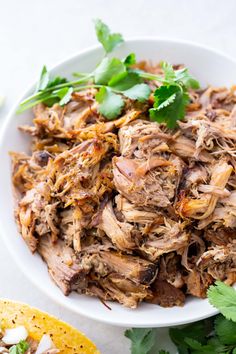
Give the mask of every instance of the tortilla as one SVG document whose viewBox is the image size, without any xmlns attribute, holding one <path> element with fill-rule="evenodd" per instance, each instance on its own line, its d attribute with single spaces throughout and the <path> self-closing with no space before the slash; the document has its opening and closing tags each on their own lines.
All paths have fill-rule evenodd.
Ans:
<svg viewBox="0 0 236 354">
<path fill-rule="evenodd" d="M 60 354 L 98 354 L 100 353 L 96 347 L 86 336 L 70 325 L 46 313 L 22 303 L 5 300 L 0 300 L 0 318 L 1 328 L 4 330 L 8 328 L 13 328 L 22 325 L 27 329 L 31 338 L 38 341 L 42 338 L 43 334 L 47 334 L 51 336 L 51 338 L 55 345 L 60 350 Z"/>
</svg>

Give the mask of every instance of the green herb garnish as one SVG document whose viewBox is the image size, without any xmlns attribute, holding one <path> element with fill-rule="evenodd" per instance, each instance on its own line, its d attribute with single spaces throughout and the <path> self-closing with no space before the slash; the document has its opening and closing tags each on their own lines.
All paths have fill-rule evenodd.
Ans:
<svg viewBox="0 0 236 354">
<path fill-rule="evenodd" d="M 24 354 L 29 348 L 29 344 L 25 341 L 23 340 L 21 341 L 17 344 L 13 346 L 9 349 L 9 353 L 12 354 Z"/>
<path fill-rule="evenodd" d="M 20 113 L 34 106 L 39 103 L 43 103 L 50 107 L 56 102 L 62 106 L 70 101 L 72 93 L 90 88 L 98 89 L 96 99 L 99 104 L 99 112 L 108 119 L 115 119 L 120 115 L 125 104 L 125 98 L 142 102 L 148 101 L 151 91 L 146 82 L 152 80 L 162 83 L 163 84 L 154 91 L 154 104 L 150 111 L 150 118 L 160 123 L 166 123 L 169 128 L 175 128 L 177 120 L 184 117 L 186 105 L 189 103 L 189 98 L 188 89 L 192 88 L 195 89 L 199 87 L 199 83 L 191 76 L 186 68 L 178 70 L 174 70 L 170 64 L 163 62 L 162 65 L 164 76 L 155 75 L 138 70 L 131 69 L 136 62 L 136 57 L 134 53 L 130 53 L 127 57 L 122 60 L 114 57 L 108 57 L 107 54 L 111 52 L 124 41 L 122 35 L 118 33 L 111 33 L 110 28 L 100 20 L 98 18 L 95 22 L 95 28 L 98 40 L 102 45 L 106 55 L 91 73 L 73 73 L 77 80 L 69 81 L 65 78 L 57 77 L 51 79 L 46 66 L 43 67 L 35 93 L 21 103 L 17 113 Z"/>
<path fill-rule="evenodd" d="M 218 335 L 219 340 L 222 344 L 229 345 L 233 345 L 233 343 L 236 347 L 236 322 L 230 321 L 232 320 L 228 320 L 222 315 L 220 315 L 216 317 L 215 322 L 215 330 L 217 337 Z"/>
<path fill-rule="evenodd" d="M 174 71 L 173 67 L 169 64 L 165 62 L 162 63 L 162 68 L 164 72 L 163 85 L 156 89 L 154 93 L 154 108 L 150 109 L 150 115 L 151 119 L 161 123 L 165 122 L 169 128 L 175 128 L 177 120 L 183 119 L 185 113 L 185 109 L 189 101 L 189 95 L 187 89 L 191 88 L 194 89 L 199 88 L 199 83 L 191 76 L 186 68 Z"/>
<path fill-rule="evenodd" d="M 95 27 L 97 38 L 102 45 L 106 53 L 110 53 L 111 52 L 119 45 L 123 42 L 125 41 L 120 33 L 111 33 L 109 27 L 105 24 L 99 19 L 97 19 L 93 22 L 95 22 Z"/>
<path fill-rule="evenodd" d="M 154 329 L 153 329 L 132 328 L 125 331 L 125 336 L 131 340 L 131 354 L 148 354 L 153 347 L 154 347 L 156 334 Z"/>
<path fill-rule="evenodd" d="M 102 86 L 96 95 L 96 99 L 100 104 L 99 109 L 100 113 L 104 115 L 108 119 L 113 119 L 117 117 L 121 112 L 124 105 L 124 101 L 122 99 L 120 95 L 116 94 L 110 89 L 104 86 Z"/>
<path fill-rule="evenodd" d="M 209 302 L 215 307 L 229 320 L 236 322 L 236 291 L 234 288 L 227 285 L 222 282 L 218 281 L 216 281 L 215 286 L 210 286 L 210 287 L 207 294 L 208 296 Z"/>
<path fill-rule="evenodd" d="M 224 284 L 223 282 L 218 281 L 213 285 L 209 287 L 208 294 L 208 298 L 211 304 L 217 308 L 221 313 L 221 314 L 205 320 L 199 321 L 195 323 L 187 325 L 181 328 L 170 328 L 169 333 L 170 337 L 177 348 L 179 354 L 236 354 L 236 291 L 234 288 Z M 132 329 L 125 332 L 125 336 L 131 339 L 131 354 L 149 354 L 154 353 L 153 349 L 155 344 L 155 337 L 153 329 Z M 162 349 L 158 354 L 170 354 Z M 146 340 L 150 344 L 146 346 Z"/>
</svg>

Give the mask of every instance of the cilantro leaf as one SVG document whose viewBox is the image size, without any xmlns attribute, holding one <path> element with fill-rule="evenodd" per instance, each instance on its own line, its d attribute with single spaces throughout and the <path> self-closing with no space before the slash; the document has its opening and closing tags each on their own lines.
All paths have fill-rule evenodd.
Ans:
<svg viewBox="0 0 236 354">
<path fill-rule="evenodd" d="M 186 68 L 174 71 L 172 65 L 166 62 L 162 62 L 162 67 L 164 74 L 163 82 L 163 86 L 157 88 L 154 94 L 154 107 L 149 111 L 151 119 L 156 121 L 160 123 L 165 122 L 169 128 L 174 128 L 176 125 L 176 121 L 182 119 L 185 114 L 185 108 L 189 101 L 189 96 L 187 90 L 189 88 L 199 88 L 199 83 L 191 76 Z"/>
<path fill-rule="evenodd" d="M 217 280 L 214 287 L 214 285 L 210 286 L 210 287 L 207 293 L 208 297 L 210 303 L 215 307 L 229 320 L 236 322 L 236 291 L 234 288 L 227 285 L 222 282 L 218 281 Z"/>
<path fill-rule="evenodd" d="M 131 72 L 123 72 L 121 73 L 116 75 L 112 77 L 110 81 L 109 80 L 108 85 L 114 89 L 121 91 L 123 91 L 127 90 L 131 88 L 135 85 L 139 84 L 141 81 L 141 79 L 138 74 Z"/>
<path fill-rule="evenodd" d="M 219 339 L 222 344 L 235 344 L 236 346 L 236 322 L 235 322 L 228 320 L 221 315 L 218 315 L 215 321 L 215 330 L 217 335 Z"/>
<path fill-rule="evenodd" d="M 58 102 L 62 106 L 69 102 L 71 98 L 71 96 L 73 92 L 73 88 L 71 87 L 63 87 L 63 88 L 56 90 L 53 91 L 44 97 L 42 97 L 41 102 L 42 102 L 48 106 L 50 107 L 54 104 Z"/>
<path fill-rule="evenodd" d="M 188 346 L 192 349 L 200 350 L 203 346 L 198 340 L 191 338 L 187 338 L 189 337 L 185 338 L 185 344 L 186 342 Z"/>
<path fill-rule="evenodd" d="M 29 344 L 25 341 L 23 340 L 18 343 L 18 344 L 13 346 L 9 349 L 9 353 L 12 354 L 23 354 L 28 350 L 29 346 Z"/>
<path fill-rule="evenodd" d="M 206 354 L 221 353 L 219 352 L 218 351 L 218 342 L 217 345 L 214 342 L 210 343 L 209 342 L 203 346 L 198 340 L 190 338 L 185 338 L 185 341 L 188 346 L 189 350 L 190 348 L 190 353 L 195 354 Z"/>
<path fill-rule="evenodd" d="M 106 85 L 111 80 L 113 76 L 126 72 L 126 68 L 124 64 L 120 59 L 116 58 L 109 58 L 105 57 L 97 67 L 94 72 L 94 82 L 97 84 Z"/>
<path fill-rule="evenodd" d="M 59 104 L 62 106 L 69 102 L 71 98 L 71 96 L 73 92 L 73 88 L 71 87 L 66 87 L 64 88 L 63 88 L 55 92 L 56 94 L 60 99 Z"/>
<path fill-rule="evenodd" d="M 63 84 L 68 82 L 67 79 L 59 76 L 56 76 L 56 77 L 49 81 L 47 87 L 45 88 L 53 88 L 55 86 Z"/>
<path fill-rule="evenodd" d="M 120 95 L 113 93 L 109 88 L 102 86 L 96 95 L 96 99 L 99 104 L 99 112 L 107 118 L 109 119 L 113 119 L 117 117 L 121 112 L 123 107 L 124 107 L 124 101 Z"/>
<path fill-rule="evenodd" d="M 122 35 L 119 33 L 111 33 L 109 27 L 99 19 L 97 19 L 93 22 L 95 22 L 95 28 L 98 41 L 101 43 L 106 53 L 112 52 L 115 48 L 123 42 L 124 42 Z"/>
<path fill-rule="evenodd" d="M 61 99 L 67 94 L 68 99 L 70 96 L 68 93 L 70 88 L 66 87 L 52 92 L 51 93 L 46 91 L 49 89 L 53 89 L 54 86 L 60 85 L 66 83 L 67 81 L 66 79 L 59 76 L 57 76 L 51 80 L 50 81 L 50 76 L 46 66 L 43 66 L 43 68 L 41 72 L 39 81 L 36 88 L 36 94 L 38 93 L 41 95 L 37 98 L 40 99 L 39 102 L 42 102 L 50 106 L 57 102 Z M 68 101 L 65 96 L 65 98 L 59 103 L 62 105 L 68 102 Z M 34 101 L 32 105 L 33 105 L 38 104 L 37 99 L 35 104 Z M 26 105 L 27 108 L 31 106 L 31 105 Z M 24 105 L 22 108 L 24 109 Z M 71 87 L 70 90 L 71 92 Z"/>
<path fill-rule="evenodd" d="M 132 328 L 134 329 L 129 329 L 125 331 L 125 336 L 131 340 L 131 354 L 148 354 L 153 347 L 154 347 L 156 334 L 154 329 L 150 329 L 146 328 L 147 329 L 137 328 Z"/>
<path fill-rule="evenodd" d="M 189 100 L 188 94 L 180 87 L 176 85 L 170 85 L 166 86 L 159 86 L 154 93 L 154 107 L 149 110 L 151 119 L 160 123 L 165 122 L 168 128 L 174 128 L 176 125 L 176 121 L 182 119 L 185 114 L 185 106 L 188 104 Z"/>
<path fill-rule="evenodd" d="M 183 68 L 178 70 L 174 70 L 171 64 L 170 64 L 166 62 L 162 62 L 161 66 L 164 73 L 164 82 L 169 85 L 178 83 L 186 88 L 198 89 L 200 86 L 198 81 L 191 76 L 188 69 L 187 68 Z"/>
<path fill-rule="evenodd" d="M 125 61 L 123 61 L 127 68 L 128 67 L 129 67 L 135 64 L 136 62 L 136 57 L 135 53 L 131 53 L 123 60 Z"/>
<path fill-rule="evenodd" d="M 39 81 L 36 88 L 36 92 L 41 91 L 43 91 L 49 88 L 53 88 L 55 86 L 66 83 L 67 81 L 67 79 L 59 76 L 57 76 L 50 80 L 50 75 L 45 65 L 43 68 L 41 72 Z"/>
<path fill-rule="evenodd" d="M 182 119 L 185 114 L 185 108 L 189 101 L 189 97 L 187 89 L 192 88 L 199 88 L 199 83 L 189 73 L 187 68 L 180 69 L 175 71 L 172 66 L 172 65 L 164 61 L 161 66 L 162 66 L 164 77 L 162 80 L 163 86 L 157 88 L 154 94 L 154 108 L 150 109 L 150 115 L 151 119 L 156 121 L 160 123 L 165 122 L 169 128 L 174 128 L 176 125 L 176 121 Z M 146 75 L 140 74 L 144 77 L 145 76 L 148 78 Z"/>
<path fill-rule="evenodd" d="M 36 92 L 44 90 L 47 86 L 49 82 L 49 73 L 45 65 L 44 65 L 42 69 L 38 83 L 36 87 Z"/>
<path fill-rule="evenodd" d="M 213 331 L 212 336 L 208 341 L 207 344 L 211 345 L 215 348 L 215 352 L 218 353 L 225 353 L 227 350 L 228 349 L 226 345 L 222 344 L 219 340 L 219 339 L 215 334 Z"/>
<path fill-rule="evenodd" d="M 169 352 L 164 350 L 160 350 L 158 354 L 171 354 Z"/>
<path fill-rule="evenodd" d="M 162 62 L 161 65 L 161 67 L 164 73 L 164 77 L 165 81 L 169 84 L 174 83 L 175 79 L 176 79 L 176 75 L 172 65 L 170 63 L 166 62 Z"/>
<path fill-rule="evenodd" d="M 56 103 L 60 100 L 59 99 L 56 94 L 54 95 L 55 94 L 51 94 L 49 95 L 48 95 L 44 97 L 41 98 L 40 101 L 41 102 L 45 104 L 46 106 L 51 107 Z"/>
<path fill-rule="evenodd" d="M 150 87 L 146 84 L 143 83 L 139 84 L 138 84 L 132 87 L 127 90 L 123 91 L 123 94 L 127 97 L 134 100 L 138 100 L 139 102 L 143 102 L 147 101 L 150 95 L 151 91 Z"/>
<path fill-rule="evenodd" d="M 170 328 L 169 331 L 169 335 L 171 339 L 177 347 L 179 352 L 179 354 L 189 354 L 188 348 L 189 348 L 188 342 L 187 344 L 185 340 L 187 338 L 189 338 L 194 340 L 198 340 L 201 344 L 206 344 L 206 338 L 212 331 L 213 326 L 211 321 L 206 320 L 204 321 L 200 321 L 186 326 L 180 329 L 178 328 Z"/>
<path fill-rule="evenodd" d="M 199 82 L 190 75 L 188 69 L 186 68 L 182 68 L 184 69 L 176 70 L 175 73 L 176 77 L 176 81 L 180 83 L 180 82 L 187 88 L 197 89 L 200 87 Z"/>
</svg>

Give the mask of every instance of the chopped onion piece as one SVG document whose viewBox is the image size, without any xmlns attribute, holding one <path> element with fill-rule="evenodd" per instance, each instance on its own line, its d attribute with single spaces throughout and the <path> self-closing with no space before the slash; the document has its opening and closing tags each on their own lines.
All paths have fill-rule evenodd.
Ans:
<svg viewBox="0 0 236 354">
<path fill-rule="evenodd" d="M 55 348 L 55 346 L 49 335 L 45 334 L 44 334 L 41 339 L 39 343 L 36 351 L 35 354 L 41 354 L 45 353 L 47 350 L 51 350 L 49 349 Z"/>
<path fill-rule="evenodd" d="M 25 327 L 24 326 L 20 326 L 10 329 L 6 329 L 3 337 L 2 340 L 5 344 L 10 345 L 18 344 L 21 340 L 26 340 L 28 336 L 28 333 Z"/>
</svg>

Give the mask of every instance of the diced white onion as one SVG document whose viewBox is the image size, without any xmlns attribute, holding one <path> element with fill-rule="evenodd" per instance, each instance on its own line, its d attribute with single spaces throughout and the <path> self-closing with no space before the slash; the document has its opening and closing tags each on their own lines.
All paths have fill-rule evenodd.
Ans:
<svg viewBox="0 0 236 354">
<path fill-rule="evenodd" d="M 28 336 L 28 333 L 25 327 L 24 326 L 20 326 L 10 329 L 6 329 L 3 337 L 2 340 L 5 344 L 10 345 L 18 344 L 21 340 L 26 340 Z"/>
<path fill-rule="evenodd" d="M 54 344 L 49 335 L 45 334 L 44 334 L 41 339 L 39 343 L 36 351 L 35 354 L 42 354 L 48 350 L 53 349 L 51 348 L 55 348 Z"/>
</svg>

